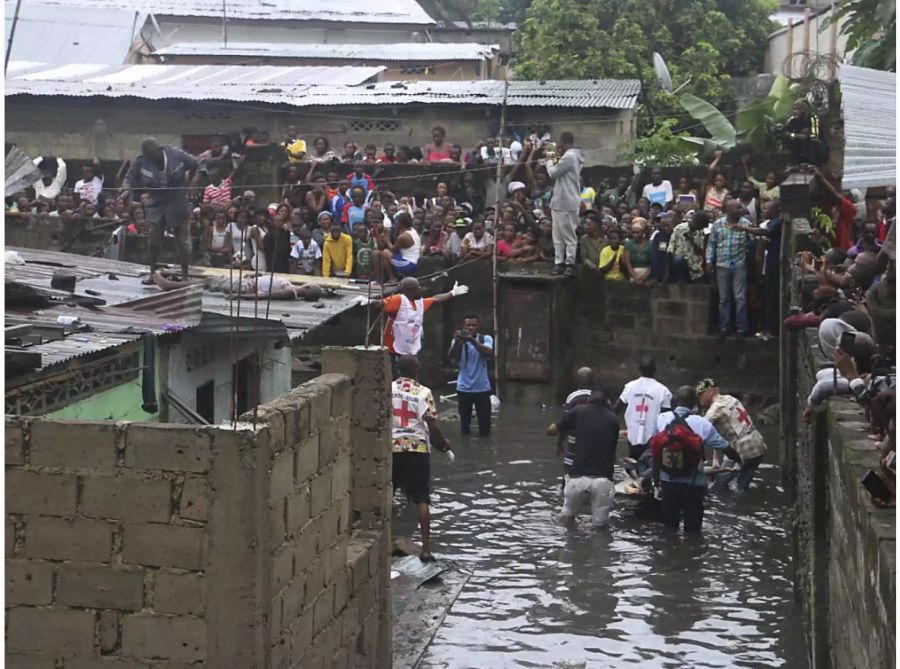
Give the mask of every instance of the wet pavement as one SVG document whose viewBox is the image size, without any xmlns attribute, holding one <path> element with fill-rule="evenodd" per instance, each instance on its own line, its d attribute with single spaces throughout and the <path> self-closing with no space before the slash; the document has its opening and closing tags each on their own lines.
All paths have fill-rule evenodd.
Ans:
<svg viewBox="0 0 900 669">
<path fill-rule="evenodd" d="M 769 463 L 760 469 L 754 488 L 741 496 L 730 493 L 709 497 L 701 537 L 675 535 L 643 516 L 632 501 L 617 498 L 609 529 L 595 531 L 588 526 L 589 515 L 580 516 L 576 530 L 565 530 L 553 521 L 560 508 L 560 461 L 554 456 L 554 441 L 543 433 L 556 414 L 536 407 L 502 407 L 491 439 L 461 438 L 455 423 L 443 424 L 457 455 L 456 463 L 449 467 L 440 453 L 432 455 L 433 492 L 433 549 L 439 558 L 450 559 L 473 574 L 450 611 L 419 666 L 425 668 L 474 669 L 516 667 L 784 667 L 806 669 L 807 661 L 798 605 L 794 604 L 790 574 L 790 540 L 786 527 L 786 497 L 779 485 L 778 450 L 770 444 Z M 407 508 L 395 519 L 394 534 L 418 538 L 413 509 Z"/>
</svg>

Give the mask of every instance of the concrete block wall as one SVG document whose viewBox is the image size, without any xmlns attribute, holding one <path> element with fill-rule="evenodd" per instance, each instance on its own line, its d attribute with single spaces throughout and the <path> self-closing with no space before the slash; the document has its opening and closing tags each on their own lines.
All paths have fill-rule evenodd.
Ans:
<svg viewBox="0 0 900 669">
<path fill-rule="evenodd" d="M 191 663 L 208 657 L 207 618 L 207 571 L 210 560 L 209 512 L 211 499 L 210 476 L 214 430 L 143 425 L 6 418 L 6 560 L 7 666 L 84 668 L 110 666 L 141 667 L 173 662 Z"/>
<path fill-rule="evenodd" d="M 364 375 L 353 382 L 343 373 L 328 373 L 259 408 L 255 428 L 250 414 L 234 428 L 49 421 L 6 417 L 7 545 L 7 664 L 22 667 L 284 667 L 389 667 L 391 643 L 389 604 L 390 517 L 389 364 L 385 350 L 331 352 L 329 366 Z M 372 466 L 357 473 L 356 458 Z"/>
<path fill-rule="evenodd" d="M 860 476 L 879 463 L 878 445 L 867 438 L 867 424 L 861 407 L 846 396 L 830 400 L 826 411 L 815 414 L 811 426 L 804 425 L 799 421 L 817 372 L 827 365 L 817 348 L 815 328 L 791 335 L 789 367 L 797 370 L 789 398 L 782 406 L 783 420 L 794 422 L 793 441 L 785 446 L 793 451 L 787 461 L 785 483 L 793 503 L 791 522 L 794 545 L 795 594 L 803 607 L 813 669 L 893 666 L 896 646 L 896 516 L 893 510 L 877 508 L 859 483 Z"/>
</svg>

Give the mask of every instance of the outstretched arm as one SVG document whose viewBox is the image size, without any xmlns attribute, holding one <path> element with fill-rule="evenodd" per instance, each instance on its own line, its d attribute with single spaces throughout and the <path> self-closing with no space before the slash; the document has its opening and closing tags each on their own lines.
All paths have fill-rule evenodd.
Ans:
<svg viewBox="0 0 900 669">
<path fill-rule="evenodd" d="M 447 301 L 453 297 L 464 295 L 470 291 L 467 285 L 461 285 L 457 282 L 455 282 L 453 288 L 448 292 L 436 295 L 432 298 L 433 302 L 438 303 Z"/>
</svg>

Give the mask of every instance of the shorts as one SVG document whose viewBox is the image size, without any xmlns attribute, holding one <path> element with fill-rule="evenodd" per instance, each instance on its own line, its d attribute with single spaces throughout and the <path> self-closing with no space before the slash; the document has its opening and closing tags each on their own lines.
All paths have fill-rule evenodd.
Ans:
<svg viewBox="0 0 900 669">
<path fill-rule="evenodd" d="M 391 263 L 396 273 L 403 276 L 413 276 L 415 273 L 418 265 L 405 259 L 401 256 L 396 254 L 392 256 Z"/>
<path fill-rule="evenodd" d="M 567 477 L 564 489 L 564 502 L 561 515 L 574 518 L 585 501 L 590 501 L 593 525 L 597 527 L 607 526 L 615 492 L 614 485 L 611 480 L 600 477 Z"/>
<path fill-rule="evenodd" d="M 417 452 L 394 452 L 392 458 L 392 481 L 394 491 L 401 488 L 409 501 L 415 504 L 425 503 L 430 505 L 430 454 Z"/>
</svg>

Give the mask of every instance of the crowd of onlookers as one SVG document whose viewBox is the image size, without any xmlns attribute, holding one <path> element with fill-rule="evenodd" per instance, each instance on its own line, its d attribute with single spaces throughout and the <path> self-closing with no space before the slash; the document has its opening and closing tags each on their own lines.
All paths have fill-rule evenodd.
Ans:
<svg viewBox="0 0 900 669">
<path fill-rule="evenodd" d="M 531 128 L 527 136 L 506 135 L 501 141 L 487 140 L 467 152 L 447 138 L 444 128 L 434 127 L 430 144 L 420 147 L 347 143 L 337 152 L 323 136 L 306 143 L 291 126 L 281 142 L 275 142 L 264 132 L 218 139 L 197 157 L 201 167 L 192 184 L 193 213 L 190 221 L 195 263 L 389 282 L 414 273 L 422 256 L 441 256 L 452 262 L 496 257 L 510 267 L 554 262 L 551 204 L 554 186 L 546 168 L 557 148 L 544 128 Z M 719 289 L 719 334 L 758 335 L 766 340 L 777 334 L 781 228 L 779 178 L 774 172 L 754 177 L 749 155 L 741 156 L 744 180 L 731 184 L 720 169 L 721 152 L 716 152 L 703 180 L 667 180 L 660 169 L 650 170 L 649 181 L 621 176 L 614 183 L 581 181 L 577 255 L 582 269 L 606 280 L 641 284 L 709 282 Z M 128 163 L 113 177 L 102 175 L 99 160 L 86 167 L 72 186 L 63 160 L 51 157 L 35 159 L 43 175 L 32 189 L 7 200 L 7 213 L 109 220 L 113 248 L 123 234 L 146 234 L 146 191 L 130 203 L 117 197 Z M 817 242 L 859 254 L 874 250 L 887 233 L 885 221 L 893 216 L 893 198 L 886 201 L 877 220 L 868 220 L 861 194 L 843 194 L 817 171 L 821 189 L 831 201 L 831 228 L 816 227 Z M 280 193 L 271 202 L 258 200 L 256 189 L 237 189 L 248 152 L 259 146 L 278 146 L 284 152 Z M 385 175 L 379 166 L 411 162 L 446 166 L 429 192 L 420 189 L 421 180 Z M 497 162 L 503 163 L 503 181 L 495 182 Z"/>
</svg>

